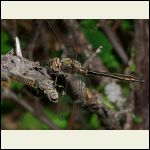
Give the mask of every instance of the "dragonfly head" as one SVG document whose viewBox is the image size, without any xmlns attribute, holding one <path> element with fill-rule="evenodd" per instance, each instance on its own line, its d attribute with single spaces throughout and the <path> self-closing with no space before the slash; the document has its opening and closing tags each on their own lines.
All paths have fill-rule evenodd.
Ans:
<svg viewBox="0 0 150 150">
<path fill-rule="evenodd" d="M 55 72 L 56 72 L 60 71 L 61 63 L 60 59 L 56 57 L 52 59 L 50 64 L 49 65 L 50 68 Z"/>
</svg>

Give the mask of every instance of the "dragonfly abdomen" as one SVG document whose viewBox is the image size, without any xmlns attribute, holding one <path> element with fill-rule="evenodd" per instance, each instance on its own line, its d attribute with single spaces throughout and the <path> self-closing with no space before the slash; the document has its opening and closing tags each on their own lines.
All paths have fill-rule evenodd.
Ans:
<svg viewBox="0 0 150 150">
<path fill-rule="evenodd" d="M 101 76 L 110 77 L 116 79 L 127 81 L 138 82 L 143 82 L 145 81 L 141 78 L 140 77 L 131 75 L 123 74 L 114 73 L 102 72 L 88 71 L 87 74 L 100 75 Z"/>
</svg>

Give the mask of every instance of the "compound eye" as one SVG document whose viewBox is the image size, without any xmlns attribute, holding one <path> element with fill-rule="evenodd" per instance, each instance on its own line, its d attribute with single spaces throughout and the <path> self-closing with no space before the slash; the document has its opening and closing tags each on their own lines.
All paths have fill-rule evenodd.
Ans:
<svg viewBox="0 0 150 150">
<path fill-rule="evenodd" d="M 59 65 L 56 63 L 54 64 L 56 69 L 58 70 L 59 69 Z"/>
<path fill-rule="evenodd" d="M 55 72 L 59 71 L 60 67 L 60 62 L 59 58 L 55 58 L 52 60 L 51 67 Z"/>
</svg>

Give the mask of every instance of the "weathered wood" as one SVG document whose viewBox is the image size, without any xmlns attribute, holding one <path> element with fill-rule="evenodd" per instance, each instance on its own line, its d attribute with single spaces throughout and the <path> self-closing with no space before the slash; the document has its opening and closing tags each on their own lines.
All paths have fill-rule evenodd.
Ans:
<svg viewBox="0 0 150 150">
<path fill-rule="evenodd" d="M 47 70 L 44 68 L 40 66 L 39 62 L 36 62 L 30 61 L 22 57 L 15 56 L 12 49 L 12 51 L 11 51 L 5 55 L 1 56 L 1 80 L 8 80 L 9 78 L 23 83 L 24 84 L 34 88 L 38 88 L 44 91 L 44 92 L 48 97 L 51 101 L 56 102 L 58 98 L 58 94 L 54 86 L 54 83 L 50 75 L 48 75 Z"/>
</svg>

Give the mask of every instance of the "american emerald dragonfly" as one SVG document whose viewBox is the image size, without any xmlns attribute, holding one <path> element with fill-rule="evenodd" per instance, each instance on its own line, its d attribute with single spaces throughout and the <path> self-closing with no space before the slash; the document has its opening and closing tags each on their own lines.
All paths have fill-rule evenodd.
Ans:
<svg viewBox="0 0 150 150">
<path fill-rule="evenodd" d="M 86 67 L 82 66 L 78 60 L 75 59 L 77 58 L 66 58 L 61 59 L 57 58 L 55 58 L 51 60 L 51 62 L 50 67 L 52 68 L 54 72 L 61 71 L 65 72 L 66 73 L 76 73 L 84 75 L 92 74 L 94 75 L 98 75 L 102 76 L 109 77 L 121 80 L 137 82 L 143 82 L 142 78 L 134 75 L 121 74 L 117 73 L 101 72 L 96 71 L 92 70 L 88 70 Z M 70 52 L 72 51 L 65 48 L 64 44 L 60 38 L 57 32 L 54 28 L 50 22 L 48 22 L 48 23 L 50 27 L 53 31 L 57 39 L 58 39 L 61 45 L 62 43 L 64 47 L 67 52 L 67 55 L 70 57 L 70 56 L 72 53 L 76 53 L 75 55 L 73 56 L 77 56 L 77 54 L 78 53 L 74 50 L 74 52 Z M 73 41 L 74 40 L 73 35 L 75 34 L 71 33 L 71 37 Z M 101 51 L 102 47 L 101 45 L 98 49 Z M 74 41 L 71 43 L 74 44 Z"/>
<path fill-rule="evenodd" d="M 144 82 L 142 78 L 138 76 L 129 74 L 125 74 L 115 73 L 97 71 L 93 69 L 89 69 L 85 66 L 80 63 L 77 58 L 77 51 L 75 50 L 73 51 L 67 48 L 66 47 L 56 29 L 52 22 L 50 20 L 46 22 L 48 23 L 48 25 L 52 31 L 59 42 L 60 45 L 63 45 L 63 47 L 66 52 L 67 57 L 61 59 L 57 57 L 51 59 L 49 65 L 49 67 L 54 73 L 59 74 L 77 74 L 85 76 L 92 75 L 108 77 L 116 79 L 125 81 L 138 82 Z M 74 33 L 70 32 L 72 33 L 69 35 L 72 40 L 72 44 L 75 48 L 74 36 L 73 38 L 74 34 Z M 100 52 L 102 48 L 102 46 L 101 45 L 98 49 Z M 73 57 L 70 55 L 74 53 Z"/>
<path fill-rule="evenodd" d="M 81 65 L 78 61 L 70 58 L 58 59 L 60 58 L 53 58 L 51 61 L 50 68 L 55 72 L 61 72 L 75 74 L 88 75 L 97 75 L 101 76 L 110 77 L 116 79 L 128 81 L 137 82 L 144 82 L 143 79 L 137 76 L 130 75 L 124 74 L 113 73 L 105 72 L 99 72 L 91 70 L 89 70 L 85 67 Z"/>
</svg>

